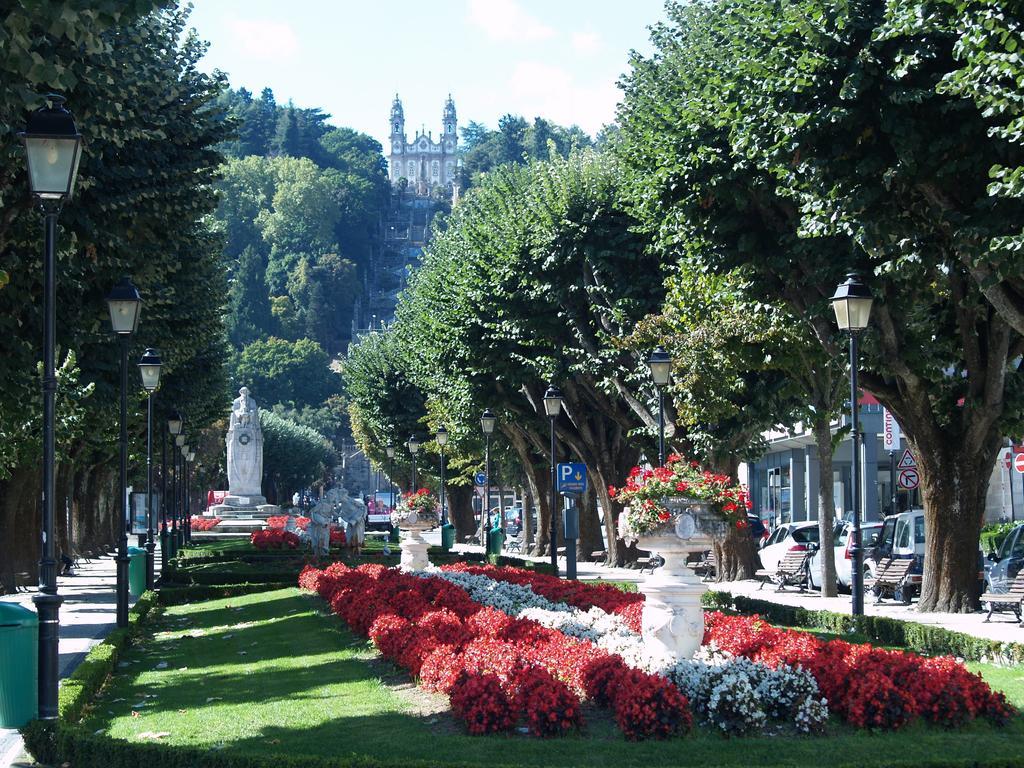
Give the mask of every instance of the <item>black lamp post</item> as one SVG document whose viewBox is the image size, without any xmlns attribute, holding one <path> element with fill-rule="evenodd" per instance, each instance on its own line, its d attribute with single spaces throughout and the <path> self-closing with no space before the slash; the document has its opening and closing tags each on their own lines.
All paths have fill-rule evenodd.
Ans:
<svg viewBox="0 0 1024 768">
<path fill-rule="evenodd" d="M 444 448 L 447 443 L 448 437 L 448 433 L 443 425 L 437 429 L 436 436 L 436 441 L 439 448 L 440 460 L 440 489 L 441 521 L 442 525 L 447 524 L 447 520 L 445 490 L 445 465 Z"/>
<path fill-rule="evenodd" d="M 182 515 L 181 530 L 182 544 L 190 543 L 190 469 L 188 464 L 190 452 L 190 447 L 186 442 L 181 448 L 182 486 Z"/>
<path fill-rule="evenodd" d="M 851 398 L 852 461 L 853 540 L 850 550 L 853 563 L 852 584 L 852 615 L 864 615 L 863 562 L 861 523 L 861 480 L 858 387 L 857 383 L 858 365 L 858 334 L 868 326 L 873 299 L 869 290 L 856 273 L 851 272 L 844 283 L 840 284 L 831 300 L 839 328 L 850 333 L 850 345 L 849 349 Z"/>
<path fill-rule="evenodd" d="M 481 416 L 481 426 L 485 439 L 485 481 L 484 498 L 481 510 L 482 537 L 485 554 L 489 554 L 489 532 L 490 524 L 489 511 L 491 471 L 490 448 L 491 437 L 496 424 L 496 417 L 488 407 Z"/>
<path fill-rule="evenodd" d="M 43 301 L 43 364 L 41 387 L 43 403 L 42 486 L 42 546 L 39 567 L 39 591 L 33 598 L 39 618 L 38 651 L 38 715 L 41 720 L 55 720 L 58 716 L 58 675 L 59 609 L 62 602 L 57 587 L 56 548 L 54 503 L 55 495 L 55 396 L 57 385 L 55 368 L 56 284 L 55 254 L 57 218 L 64 202 L 72 196 L 80 159 L 81 139 L 71 114 L 64 106 L 64 98 L 53 94 L 47 97 L 48 105 L 31 114 L 24 132 L 19 134 L 26 151 L 30 191 L 42 210 L 44 218 Z"/>
<path fill-rule="evenodd" d="M 412 459 L 411 468 L 411 487 L 410 491 L 415 492 L 417 489 L 417 469 L 416 458 L 420 445 L 418 440 L 414 435 L 409 437 L 407 443 L 407 447 Z"/>
<path fill-rule="evenodd" d="M 121 498 L 121 513 L 120 532 L 116 559 L 117 627 L 126 627 L 128 623 L 128 604 L 129 600 L 127 539 L 129 523 L 129 506 L 126 492 L 127 486 L 127 463 L 128 447 L 127 424 L 128 359 L 130 339 L 137 328 L 141 306 L 141 298 L 137 289 L 128 277 L 123 277 L 106 298 L 109 310 L 113 332 L 119 337 L 121 356 L 120 366 L 121 378 L 120 392 L 119 491 Z"/>
<path fill-rule="evenodd" d="M 174 515 L 174 492 L 175 488 L 173 475 L 171 479 L 171 495 L 168 497 L 167 488 L 168 467 L 167 462 L 167 436 L 175 437 L 180 434 L 183 428 L 183 418 L 178 411 L 172 411 L 167 420 L 162 445 L 162 518 L 161 545 L 162 565 L 166 568 L 169 558 L 173 557 Z M 171 519 L 169 530 L 168 523 L 168 515 Z M 174 455 L 172 451 L 172 466 L 174 461 Z M 169 507 L 168 498 L 172 501 Z"/>
<path fill-rule="evenodd" d="M 389 441 L 385 449 L 389 462 L 388 475 L 390 499 L 391 503 L 390 505 L 392 510 L 394 509 L 395 505 L 394 470 L 395 446 Z"/>
<path fill-rule="evenodd" d="M 185 444 L 186 438 L 184 434 L 179 434 L 175 437 L 174 444 L 176 450 L 173 457 L 174 463 L 175 501 L 172 518 L 173 526 L 172 531 L 173 553 L 176 557 L 183 545 L 184 523 L 183 519 L 184 497 L 184 470 L 180 459 L 181 449 Z"/>
<path fill-rule="evenodd" d="M 672 359 L 660 344 L 650 355 L 647 362 L 653 380 L 658 392 L 659 422 L 659 466 L 664 466 L 666 458 L 665 447 L 664 399 L 663 395 L 664 387 L 668 385 L 671 377 Z"/>
<path fill-rule="evenodd" d="M 157 351 L 152 348 L 147 348 L 139 363 L 139 368 L 144 387 L 147 392 L 147 508 L 146 569 L 146 589 L 153 589 L 155 581 L 155 517 L 153 507 L 153 469 L 152 465 L 153 395 L 159 384 L 161 361 Z"/>
<path fill-rule="evenodd" d="M 549 533 L 551 562 L 556 578 L 558 575 L 557 552 L 557 527 L 556 456 L 556 444 L 555 423 L 561 411 L 563 400 L 562 394 L 559 388 L 551 383 L 543 397 L 545 413 L 549 417 L 550 427 L 550 527 Z"/>
</svg>

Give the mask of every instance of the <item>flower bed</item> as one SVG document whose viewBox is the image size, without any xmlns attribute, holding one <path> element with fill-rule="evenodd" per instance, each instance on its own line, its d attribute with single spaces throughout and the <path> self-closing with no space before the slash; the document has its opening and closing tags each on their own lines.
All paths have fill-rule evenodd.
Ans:
<svg viewBox="0 0 1024 768">
<path fill-rule="evenodd" d="M 190 519 L 190 526 L 192 531 L 208 531 L 213 529 L 221 522 L 220 518 L 214 517 L 192 516 Z"/>
<path fill-rule="evenodd" d="M 267 518 L 266 523 L 267 527 L 271 529 L 286 529 L 290 515 L 275 515 Z M 311 521 L 311 518 L 303 516 L 293 517 L 296 528 L 306 531 Z"/>
<path fill-rule="evenodd" d="M 622 732 L 630 739 L 663 738 L 690 729 L 691 717 L 685 697 L 666 677 L 629 668 L 618 658 L 588 641 L 573 638 L 528 619 L 515 617 L 474 600 L 464 589 L 444 578 L 411 575 L 377 565 L 365 565 L 353 570 L 338 562 L 321 571 L 308 566 L 300 577 L 300 586 L 316 590 L 355 633 L 370 637 L 383 655 L 409 671 L 424 687 L 449 695 L 454 713 L 471 733 L 491 733 L 509 730 L 520 720 L 536 736 L 550 736 L 574 730 L 582 724 L 580 697 L 593 698 L 593 686 L 601 686 L 601 703 L 611 708 Z"/>
<path fill-rule="evenodd" d="M 275 549 L 296 549 L 300 543 L 300 539 L 298 535 L 292 532 L 279 528 L 272 528 L 253 532 L 250 537 L 251 544 L 260 550 Z"/>
<path fill-rule="evenodd" d="M 759 618 L 708 613 L 706 617 L 705 642 L 733 655 L 754 660 L 772 669 L 785 665 L 801 666 L 810 672 L 835 712 L 852 724 L 861 727 L 897 729 L 920 717 L 932 723 L 952 727 L 963 725 L 979 716 L 999 725 L 1007 723 L 1015 711 L 1001 692 L 995 692 L 977 675 L 971 673 L 959 662 L 949 657 L 923 657 L 913 653 L 875 648 L 867 644 L 854 644 L 841 640 L 822 640 L 808 633 L 774 627 Z"/>
</svg>

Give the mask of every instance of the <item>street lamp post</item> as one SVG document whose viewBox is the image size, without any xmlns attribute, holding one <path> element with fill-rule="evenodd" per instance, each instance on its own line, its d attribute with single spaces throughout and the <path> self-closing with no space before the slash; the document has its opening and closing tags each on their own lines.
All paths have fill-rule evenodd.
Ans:
<svg viewBox="0 0 1024 768">
<path fill-rule="evenodd" d="M 174 445 L 177 450 L 174 455 L 174 467 L 175 501 L 172 520 L 173 524 L 172 536 L 173 540 L 174 554 L 178 554 L 183 545 L 184 523 L 183 519 L 184 497 L 184 469 L 179 457 L 182 448 L 185 444 L 186 438 L 185 434 L 178 434 L 175 438 Z"/>
<path fill-rule="evenodd" d="M 658 393 L 659 425 L 659 466 L 664 466 L 666 458 L 665 445 L 664 396 L 663 398 L 664 387 L 668 385 L 671 377 L 672 359 L 660 344 L 650 355 L 647 361 L 650 372 Z"/>
<path fill-rule="evenodd" d="M 491 473 L 490 442 L 496 423 L 496 417 L 488 407 L 481 416 L 481 426 L 485 439 L 485 480 L 484 499 L 481 508 L 482 544 L 483 543 L 485 554 L 489 554 L 489 532 L 490 522 L 489 513 Z"/>
<path fill-rule="evenodd" d="M 127 496 L 127 464 L 128 450 L 127 417 L 128 363 L 130 338 L 137 328 L 141 306 L 141 298 L 137 289 L 128 277 L 123 277 L 106 298 L 113 332 L 119 337 L 121 354 L 120 366 L 121 380 L 120 387 L 119 492 L 121 496 L 121 517 L 116 564 L 116 586 L 117 598 L 116 615 L 118 627 L 126 627 L 128 623 L 128 604 L 129 600 L 127 539 L 129 522 L 129 508 Z"/>
<path fill-rule="evenodd" d="M 857 381 L 858 367 L 858 334 L 868 326 L 873 299 L 869 290 L 856 273 L 851 272 L 844 283 L 840 284 L 831 300 L 839 328 L 850 333 L 849 359 L 850 363 L 850 396 L 852 440 L 852 493 L 854 530 L 850 552 L 853 565 L 852 582 L 852 615 L 864 615 L 863 562 L 861 519 L 862 513 L 858 387 Z"/>
<path fill-rule="evenodd" d="M 439 447 L 440 460 L 440 490 L 441 520 L 442 526 L 447 524 L 446 500 L 445 495 L 445 463 L 444 448 L 447 443 L 448 437 L 447 431 L 443 425 L 437 429 L 436 436 L 436 440 Z"/>
<path fill-rule="evenodd" d="M 416 458 L 420 445 L 418 440 L 414 435 L 409 437 L 407 443 L 407 447 L 410 454 L 412 462 L 411 467 L 411 487 L 410 491 L 415 492 L 417 489 L 417 469 Z"/>
<path fill-rule="evenodd" d="M 389 441 L 385 449 L 389 462 L 388 474 L 391 509 L 393 510 L 395 506 L 395 491 L 393 475 L 394 475 L 394 468 L 395 446 Z"/>
<path fill-rule="evenodd" d="M 19 134 L 26 151 L 30 191 L 44 214 L 43 307 L 43 365 L 41 385 L 43 403 L 41 556 L 39 563 L 39 592 L 33 597 L 40 623 L 38 638 L 38 715 L 41 720 L 55 720 L 58 716 L 57 698 L 59 669 L 58 654 L 60 598 L 57 587 L 56 549 L 54 501 L 55 497 L 55 396 L 57 385 L 55 366 L 56 292 L 56 254 L 57 219 L 63 204 L 73 193 L 80 159 L 81 137 L 62 97 L 52 94 L 47 97 L 48 105 L 31 114 L 24 132 Z"/>
<path fill-rule="evenodd" d="M 167 420 L 162 449 L 162 498 L 163 520 L 161 536 L 162 558 L 162 563 L 165 568 L 169 559 L 175 555 L 175 527 L 174 507 L 175 501 L 175 477 L 172 473 L 171 482 L 170 505 L 168 507 L 167 482 L 168 471 L 167 462 L 167 440 L 168 436 L 175 439 L 181 434 L 183 427 L 183 418 L 178 411 L 172 411 Z M 174 468 L 175 456 L 172 450 L 171 458 L 172 464 L 171 471 L 173 474 Z M 170 517 L 170 529 L 168 525 L 168 512 Z"/>
<path fill-rule="evenodd" d="M 159 384 L 161 361 L 157 351 L 152 348 L 147 348 L 139 363 L 139 368 L 144 387 L 147 392 L 147 508 L 146 571 L 146 589 L 153 589 L 155 581 L 155 523 L 153 505 L 153 469 L 152 465 L 153 395 Z"/>
<path fill-rule="evenodd" d="M 558 494 L 555 488 L 557 484 L 555 477 L 555 422 L 562 411 L 562 391 L 552 383 L 544 394 L 544 413 L 546 413 L 551 424 L 551 495 L 550 502 L 551 529 L 550 533 L 551 543 L 551 566 L 555 572 L 555 576 L 558 577 L 558 513 L 556 509 L 558 505 Z"/>
<path fill-rule="evenodd" d="M 182 544 L 190 543 L 190 468 L 188 462 L 188 457 L 190 454 L 190 447 L 187 443 L 182 445 L 181 450 L 181 462 L 183 478 L 182 483 L 182 524 L 181 528 Z"/>
</svg>

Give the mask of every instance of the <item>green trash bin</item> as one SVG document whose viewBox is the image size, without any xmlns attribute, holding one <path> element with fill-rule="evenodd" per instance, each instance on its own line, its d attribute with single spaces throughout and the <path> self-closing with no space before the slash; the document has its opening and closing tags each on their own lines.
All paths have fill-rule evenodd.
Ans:
<svg viewBox="0 0 1024 768">
<path fill-rule="evenodd" d="M 392 525 L 389 532 L 388 541 L 391 543 L 400 543 L 400 538 L 399 527 Z"/>
<path fill-rule="evenodd" d="M 129 567 L 128 572 L 129 592 L 132 597 L 137 598 L 141 596 L 146 590 L 146 579 L 145 550 L 137 547 L 128 547 Z"/>
<path fill-rule="evenodd" d="M 0 602 L 0 728 L 20 728 L 38 715 L 38 616 L 34 611 L 11 602 Z"/>
<path fill-rule="evenodd" d="M 445 523 L 441 528 L 441 538 L 442 550 L 445 552 L 449 552 L 455 544 L 455 526 L 450 523 Z"/>
<path fill-rule="evenodd" d="M 497 556 L 501 554 L 504 542 L 504 535 L 503 530 L 499 527 L 494 527 L 488 531 L 488 554 Z"/>
</svg>

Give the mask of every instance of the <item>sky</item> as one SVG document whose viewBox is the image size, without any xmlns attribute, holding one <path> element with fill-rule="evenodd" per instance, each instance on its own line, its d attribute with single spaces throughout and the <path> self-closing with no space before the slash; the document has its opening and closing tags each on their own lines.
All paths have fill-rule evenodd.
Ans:
<svg viewBox="0 0 1024 768">
<path fill-rule="evenodd" d="M 227 72 L 233 88 L 244 87 L 257 94 L 266 86 L 272 88 L 279 105 L 291 99 L 299 107 L 319 107 L 332 115 L 330 123 L 367 132 L 387 147 L 389 107 L 396 91 L 402 97 L 409 139 L 422 127 L 440 134 L 443 105 L 449 92 L 455 101 L 460 127 L 475 119 L 493 129 L 505 113 L 542 117 L 564 125 L 577 124 L 593 136 L 602 125 L 612 121 L 620 94 L 615 83 L 628 68 L 628 51 L 650 52 L 647 27 L 663 18 L 663 0 L 437 0 L 428 2 L 359 0 L 195 0 L 190 22 L 210 47 L 202 66 Z"/>
</svg>

